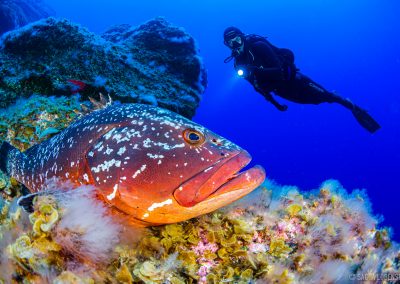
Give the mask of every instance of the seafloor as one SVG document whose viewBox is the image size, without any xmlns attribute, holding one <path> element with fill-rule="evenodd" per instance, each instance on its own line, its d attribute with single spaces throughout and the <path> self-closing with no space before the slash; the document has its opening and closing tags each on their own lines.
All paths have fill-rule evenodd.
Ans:
<svg viewBox="0 0 400 284">
<path fill-rule="evenodd" d="M 350 283 L 360 278 L 373 280 L 380 275 L 396 275 L 399 271 L 400 250 L 397 244 L 392 242 L 388 229 L 378 229 L 379 220 L 371 215 L 368 200 L 362 191 L 346 192 L 337 181 L 330 180 L 322 184 L 320 189 L 305 193 L 294 187 L 280 187 L 269 181 L 249 196 L 227 207 L 206 215 L 180 223 L 143 229 L 128 229 L 107 214 L 107 209 L 92 199 L 90 188 L 80 188 L 60 197 L 42 196 L 35 202 L 35 212 L 28 215 L 15 206 L 15 202 L 2 202 L 0 221 L 0 245 L 2 250 L 0 275 L 3 283 L 230 283 Z"/>
</svg>

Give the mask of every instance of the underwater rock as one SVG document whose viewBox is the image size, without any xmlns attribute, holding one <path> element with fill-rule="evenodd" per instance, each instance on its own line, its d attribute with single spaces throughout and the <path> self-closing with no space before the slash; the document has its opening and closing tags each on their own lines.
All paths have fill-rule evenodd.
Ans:
<svg viewBox="0 0 400 284">
<path fill-rule="evenodd" d="M 40 0 L 0 0 L 0 35 L 6 32 L 23 26 L 31 22 L 36 21 L 42 18 L 46 18 L 50 16 L 53 12 Z"/>
<path fill-rule="evenodd" d="M 156 105 L 169 109 L 189 118 L 193 116 L 198 105 L 206 84 L 206 73 L 193 38 L 181 29 L 172 25 L 162 18 L 157 18 L 137 27 L 125 25 L 112 28 L 102 36 L 95 34 L 80 26 L 64 19 L 48 18 L 28 25 L 20 29 L 5 34 L 0 41 L 0 107 L 6 107 L 21 97 L 28 97 L 33 94 L 50 95 L 68 95 L 80 93 L 84 98 L 91 96 L 97 98 L 100 92 L 109 93 L 112 98 L 124 102 L 138 102 Z"/>
<path fill-rule="evenodd" d="M 181 28 L 175 27 L 162 18 L 156 18 L 145 23 L 137 27 L 132 27 L 128 25 L 121 25 L 113 27 L 106 31 L 102 36 L 108 40 L 126 46 L 130 51 L 132 55 L 132 59 L 136 60 L 147 66 L 152 66 L 158 70 L 161 74 L 165 72 L 171 73 L 184 83 L 188 85 L 200 94 L 203 92 L 207 82 L 206 72 L 202 64 L 202 61 L 198 54 L 195 40 Z M 189 102 L 194 100 L 197 101 L 202 98 L 194 93 L 192 94 L 181 92 L 181 97 Z M 159 99 L 159 105 L 162 106 L 166 103 Z"/>
</svg>

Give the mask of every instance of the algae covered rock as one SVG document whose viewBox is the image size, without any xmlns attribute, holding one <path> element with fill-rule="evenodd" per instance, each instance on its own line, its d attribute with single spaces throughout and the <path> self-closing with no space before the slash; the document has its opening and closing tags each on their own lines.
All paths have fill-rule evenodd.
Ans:
<svg viewBox="0 0 400 284">
<path fill-rule="evenodd" d="M 25 99 L 18 99 L 16 104 L 4 109 L 0 109 L 0 140 L 5 140 L 21 150 L 25 150 L 30 147 L 47 139 L 67 127 L 70 123 L 76 119 L 78 115 L 75 111 L 81 110 L 78 96 L 63 97 L 48 97 L 35 95 Z M 1 175 L 0 177 L 0 190 L 1 188 Z"/>
<path fill-rule="evenodd" d="M 100 92 L 109 93 L 113 99 L 123 102 L 137 102 L 158 105 L 191 118 L 194 114 L 206 85 L 206 73 L 193 38 L 181 29 L 160 18 L 152 20 L 138 27 L 125 25 L 113 28 L 101 36 L 65 19 L 46 18 L 4 35 L 0 42 L 0 107 L 7 107 L 21 97 L 28 97 L 33 94 L 70 96 L 79 92 L 85 99 L 89 96 L 97 97 Z"/>
</svg>

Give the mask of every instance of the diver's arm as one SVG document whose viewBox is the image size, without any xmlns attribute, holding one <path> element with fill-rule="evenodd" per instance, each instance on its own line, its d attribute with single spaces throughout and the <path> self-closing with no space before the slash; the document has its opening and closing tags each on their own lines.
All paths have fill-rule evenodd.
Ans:
<svg viewBox="0 0 400 284">
<path fill-rule="evenodd" d="M 267 100 L 271 103 L 280 111 L 285 111 L 289 108 L 287 107 L 289 106 L 281 104 L 275 100 L 275 98 L 269 93 L 265 94 L 262 95 L 267 99 L 265 100 Z"/>
<path fill-rule="evenodd" d="M 282 111 L 286 111 L 288 109 L 287 105 L 280 104 L 279 102 L 275 100 L 275 99 L 269 91 L 265 91 L 261 89 L 256 85 L 254 87 L 256 91 L 262 94 L 267 101 L 268 101 L 275 106 L 278 110 Z"/>
<path fill-rule="evenodd" d="M 255 76 L 265 77 L 271 80 L 277 81 L 285 79 L 284 73 L 284 69 L 279 58 L 278 58 L 276 54 L 269 45 L 263 42 L 256 42 L 252 47 L 253 52 L 255 57 L 263 61 L 268 63 L 268 66 L 258 67 L 253 70 Z"/>
<path fill-rule="evenodd" d="M 282 80 L 284 79 L 283 72 L 281 68 L 259 68 L 259 67 L 254 69 L 254 75 L 257 76 L 268 78 L 270 80 L 277 81 Z"/>
</svg>

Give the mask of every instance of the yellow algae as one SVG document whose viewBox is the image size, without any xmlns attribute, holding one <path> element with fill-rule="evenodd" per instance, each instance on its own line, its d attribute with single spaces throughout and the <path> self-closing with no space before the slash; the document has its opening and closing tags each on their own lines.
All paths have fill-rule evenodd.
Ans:
<svg viewBox="0 0 400 284">
<path fill-rule="evenodd" d="M 125 264 L 124 263 L 116 273 L 116 280 L 121 283 L 128 284 L 129 284 L 133 283 L 133 279 L 132 275 L 129 270 L 127 265 Z"/>
<path fill-rule="evenodd" d="M 326 228 L 327 233 L 331 236 L 336 236 L 336 234 L 337 236 L 336 231 L 334 227 L 333 224 L 328 224 Z"/>
<path fill-rule="evenodd" d="M 251 269 L 247 269 L 243 271 L 240 275 L 241 280 L 247 280 L 247 281 L 251 279 L 253 275 L 253 270 Z"/>
<path fill-rule="evenodd" d="M 30 238 L 26 235 L 22 235 L 16 240 L 14 244 L 10 245 L 8 248 L 10 255 L 16 258 L 23 259 L 27 259 L 31 258 L 34 254 L 34 252 L 32 249 L 32 243 Z"/>
<path fill-rule="evenodd" d="M 290 205 L 286 208 L 286 209 L 290 216 L 290 217 L 294 217 L 294 216 L 298 215 L 298 213 L 302 211 L 302 206 L 301 206 L 297 204 L 292 204 Z"/>
<path fill-rule="evenodd" d="M 65 271 L 63 272 L 53 280 L 53 284 L 93 284 L 95 283 L 93 279 L 84 279 L 74 274 L 73 272 L 69 271 Z"/>
<path fill-rule="evenodd" d="M 218 255 L 221 259 L 225 259 L 229 257 L 229 255 L 226 249 L 227 248 L 223 248 L 219 249 L 217 253 Z"/>
<path fill-rule="evenodd" d="M 162 235 L 166 236 L 177 237 L 182 237 L 183 233 L 183 229 L 181 225 L 179 224 L 169 224 L 171 225 L 166 225 Z"/>
<path fill-rule="evenodd" d="M 249 222 L 244 221 L 246 220 L 237 219 L 233 219 L 232 222 L 234 226 L 234 230 L 235 234 L 246 234 L 250 233 L 254 231 L 254 225 Z"/>
<path fill-rule="evenodd" d="M 29 215 L 29 219 L 33 225 L 33 230 L 36 235 L 40 235 L 44 233 L 48 233 L 54 226 L 59 219 L 59 215 L 58 211 L 51 205 L 49 204 L 40 204 L 39 209 L 39 210 Z"/>
<path fill-rule="evenodd" d="M 236 235 L 232 235 L 229 239 L 222 239 L 221 241 L 221 245 L 225 247 L 231 247 L 235 245 L 236 243 L 237 245 L 237 239 Z"/>
<path fill-rule="evenodd" d="M 232 280 L 233 277 L 235 273 L 234 269 L 232 267 L 228 267 L 226 270 L 225 274 L 223 275 L 223 279 L 228 280 Z"/>
<path fill-rule="evenodd" d="M 217 284 L 221 283 L 219 277 L 216 275 L 212 273 L 211 273 L 207 275 L 206 280 L 207 278 L 207 283 Z"/>
<path fill-rule="evenodd" d="M 291 249 L 290 247 L 286 245 L 285 241 L 281 238 L 275 238 L 271 240 L 270 246 L 269 253 L 274 256 L 279 257 L 285 256 L 287 254 L 291 251 Z"/>
<path fill-rule="evenodd" d="M 139 267 L 134 270 L 134 274 L 145 282 L 147 282 L 151 280 L 155 281 L 159 281 L 162 280 L 159 269 L 153 261 L 145 261 L 144 263 L 139 265 Z"/>
</svg>

